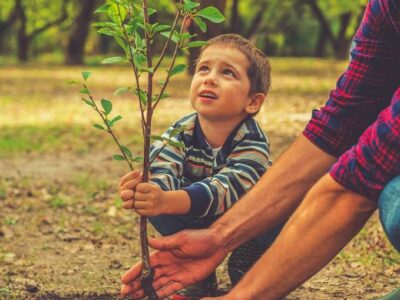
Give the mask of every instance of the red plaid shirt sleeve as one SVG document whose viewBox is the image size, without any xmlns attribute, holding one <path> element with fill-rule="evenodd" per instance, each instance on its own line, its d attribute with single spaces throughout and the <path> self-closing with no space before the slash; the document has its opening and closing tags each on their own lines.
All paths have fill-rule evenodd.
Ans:
<svg viewBox="0 0 400 300">
<path fill-rule="evenodd" d="M 351 60 L 346 71 L 338 80 L 336 89 L 332 91 L 326 105 L 319 110 L 314 110 L 312 118 L 306 127 L 304 134 L 308 139 L 326 152 L 337 157 L 341 156 L 330 172 L 334 179 L 346 187 L 366 196 L 372 199 L 376 199 L 386 183 L 395 176 L 400 174 L 399 169 L 400 158 L 395 152 L 400 152 L 400 146 L 387 138 L 395 136 L 394 140 L 400 140 L 398 128 L 399 124 L 396 106 L 400 84 L 400 2 L 396 0 L 370 0 L 367 6 L 362 23 L 354 38 L 354 47 L 351 53 Z M 383 134 L 385 130 L 390 130 L 390 134 Z M 382 164 L 382 159 L 390 160 Z"/>
</svg>

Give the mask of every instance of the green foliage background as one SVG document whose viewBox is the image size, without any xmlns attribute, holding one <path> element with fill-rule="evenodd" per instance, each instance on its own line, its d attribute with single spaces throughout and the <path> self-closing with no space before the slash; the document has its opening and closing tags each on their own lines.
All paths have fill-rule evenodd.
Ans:
<svg viewBox="0 0 400 300">
<path fill-rule="evenodd" d="M 270 56 L 316 56 L 315 52 L 321 27 L 320 23 L 312 12 L 309 4 L 312 0 L 238 0 L 238 10 L 240 26 L 240 34 L 245 35 L 256 15 L 263 7 L 261 19 L 256 31 L 250 38 L 255 41 L 258 47 L 264 50 Z M 67 6 L 68 17 L 64 22 L 45 31 L 33 39 L 30 52 L 30 59 L 56 54 L 58 61 L 62 62 L 69 34 L 79 12 L 79 0 L 69 0 Z M 324 15 L 331 28 L 333 35 L 337 35 L 340 29 L 340 19 L 343 14 L 351 13 L 351 20 L 346 29 L 345 37 L 349 39 L 353 36 L 361 18 L 367 0 L 348 1 L 344 0 L 314 0 Z M 19 0 L 25 9 L 27 17 L 27 31 L 31 32 L 45 23 L 54 18 L 60 13 L 64 0 Z M 87 55 L 118 53 L 120 49 L 111 39 L 100 37 L 92 27 L 85 48 Z M 17 32 L 20 21 L 16 21 L 5 30 L 3 42 L 0 48 L 0 56 L 15 56 L 17 49 Z M 158 12 L 156 16 L 158 22 L 172 23 L 174 8 L 174 0 L 153 0 L 148 2 L 152 8 L 157 6 Z M 7 20 L 17 0 L 2 0 L 0 4 L 0 35 L 1 33 L 1 23 Z M 228 19 L 223 25 L 223 32 L 231 32 L 230 20 L 232 16 L 232 7 L 234 0 L 216 0 L 214 4 L 223 3 L 225 9 L 224 14 Z M 325 50 L 322 56 L 335 56 L 330 44 L 326 41 Z M 93 16 L 92 22 L 102 21 L 102 16 Z M 108 1 L 102 0 L 97 0 L 96 7 Z"/>
</svg>

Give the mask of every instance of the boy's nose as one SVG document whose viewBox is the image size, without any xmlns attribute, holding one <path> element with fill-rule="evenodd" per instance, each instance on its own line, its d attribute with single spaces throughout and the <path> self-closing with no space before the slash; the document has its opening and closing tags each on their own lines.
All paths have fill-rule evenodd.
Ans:
<svg viewBox="0 0 400 300">
<path fill-rule="evenodd" d="M 210 74 L 205 78 L 204 83 L 205 85 L 209 85 L 216 86 L 217 84 L 215 77 L 214 78 L 213 74 Z"/>
</svg>

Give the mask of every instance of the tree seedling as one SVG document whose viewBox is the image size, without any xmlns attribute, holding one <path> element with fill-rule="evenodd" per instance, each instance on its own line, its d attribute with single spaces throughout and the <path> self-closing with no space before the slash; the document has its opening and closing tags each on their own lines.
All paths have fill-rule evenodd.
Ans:
<svg viewBox="0 0 400 300">
<path fill-rule="evenodd" d="M 132 92 L 134 102 L 138 106 L 141 119 L 141 126 L 143 137 L 143 157 L 134 156 L 127 146 L 121 144 L 114 130 L 114 125 L 123 118 L 119 115 L 112 116 L 113 105 L 110 100 L 103 98 L 99 102 L 95 100 L 88 86 L 88 80 L 91 75 L 91 72 L 82 72 L 82 88 L 80 92 L 83 96 L 81 100 L 100 115 L 101 123 L 93 124 L 96 129 L 107 132 L 113 139 L 120 152 L 112 157 L 116 160 L 126 162 L 132 171 L 134 162 L 143 162 L 143 182 L 147 182 L 149 178 L 150 156 L 150 144 L 152 140 L 161 140 L 165 146 L 170 145 L 177 147 L 185 146 L 174 139 L 184 128 L 179 128 L 172 132 L 168 138 L 152 134 L 152 119 L 154 111 L 162 99 L 170 97 L 165 91 L 172 77 L 185 71 L 187 65 L 175 63 L 179 51 L 187 52 L 188 48 L 205 46 L 205 41 L 193 40 L 197 35 L 186 32 L 187 25 L 193 20 L 204 33 L 208 29 L 205 20 L 215 23 L 224 22 L 224 17 L 217 8 L 211 6 L 200 9 L 200 2 L 188 0 L 181 0 L 176 3 L 176 13 L 172 25 L 151 22 L 149 17 L 158 11 L 148 6 L 148 0 L 110 0 L 105 4 L 99 7 L 94 13 L 106 15 L 107 21 L 94 24 L 100 34 L 112 36 L 124 52 L 125 56 L 110 57 L 103 60 L 102 64 L 128 63 L 132 70 L 134 82 L 132 86 L 118 88 L 115 92 L 116 96 L 125 92 Z M 147 238 L 147 218 L 141 215 L 140 222 L 141 255 L 143 266 L 141 280 L 142 286 L 148 299 L 158 299 L 157 295 L 152 286 L 153 272 L 149 262 L 149 254 Z M 169 65 L 164 71 L 165 76 L 163 80 L 155 81 L 155 75 L 162 67 L 162 62 L 168 53 L 172 57 Z M 154 56 L 154 43 L 163 40 L 163 47 L 159 56 Z M 140 80 L 141 76 L 146 76 L 147 80 L 145 85 Z M 80 83 L 77 81 L 72 81 L 68 83 Z M 167 52 L 172 48 L 172 54 Z"/>
</svg>

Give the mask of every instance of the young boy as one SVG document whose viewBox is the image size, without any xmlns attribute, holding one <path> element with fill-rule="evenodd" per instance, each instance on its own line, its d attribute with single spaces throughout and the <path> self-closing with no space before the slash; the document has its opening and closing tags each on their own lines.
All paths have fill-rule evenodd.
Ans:
<svg viewBox="0 0 400 300">
<path fill-rule="evenodd" d="M 148 217 L 155 228 L 163 235 L 169 235 L 184 229 L 206 228 L 225 212 L 257 182 L 270 164 L 270 157 L 268 140 L 257 123 L 252 117 L 258 112 L 266 97 L 270 84 L 270 65 L 265 55 L 239 35 L 227 34 L 213 38 L 202 49 L 190 87 L 190 102 L 196 113 L 185 116 L 170 127 L 163 136 L 168 137 L 171 131 L 182 126 L 184 130 L 174 138 L 185 145 L 185 149 L 170 146 L 164 147 L 162 141 L 157 141 L 153 144 L 150 156 L 154 160 L 151 166 L 151 183 L 140 183 L 141 175 L 139 171 L 130 172 L 122 178 L 119 186 L 124 209 L 134 208 L 137 213 Z M 274 230 L 240 248 L 230 261 L 229 272 L 233 285 L 246 272 L 276 236 L 278 230 Z M 182 290 L 174 299 L 191 299 L 212 295 L 217 287 L 215 272 L 204 281 Z"/>
</svg>

